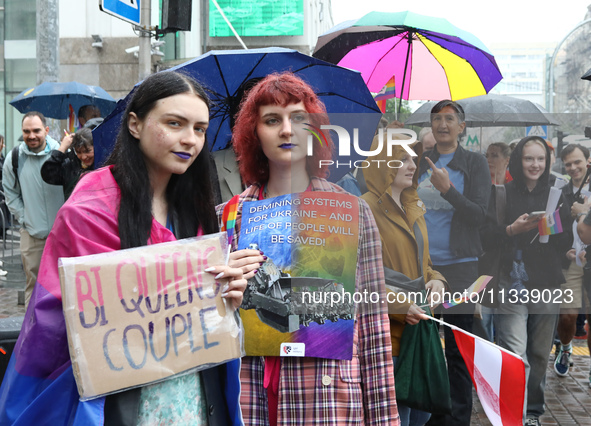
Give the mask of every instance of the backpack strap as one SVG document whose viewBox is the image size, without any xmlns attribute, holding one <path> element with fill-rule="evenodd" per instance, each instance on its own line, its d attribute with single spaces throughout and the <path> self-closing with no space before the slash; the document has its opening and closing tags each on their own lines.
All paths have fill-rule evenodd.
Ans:
<svg viewBox="0 0 591 426">
<path fill-rule="evenodd" d="M 12 159 L 12 164 L 13 172 L 15 176 L 15 182 L 19 184 L 20 184 L 18 174 L 19 154 L 19 144 L 17 144 L 12 150 L 12 156 L 11 161 Z"/>
</svg>

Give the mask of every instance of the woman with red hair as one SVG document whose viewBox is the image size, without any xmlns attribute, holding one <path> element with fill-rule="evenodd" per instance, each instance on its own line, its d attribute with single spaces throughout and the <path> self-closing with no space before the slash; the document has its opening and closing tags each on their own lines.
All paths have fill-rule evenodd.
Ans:
<svg viewBox="0 0 591 426">
<path fill-rule="evenodd" d="M 365 424 L 400 425 L 396 403 L 388 318 L 384 303 L 370 304 L 356 308 L 353 342 L 353 359 L 341 360 L 302 357 L 244 356 L 241 369 L 241 405 L 245 425 L 310 424 L 336 425 Z M 237 248 L 243 203 L 294 193 L 315 191 L 345 193 L 341 188 L 324 180 L 328 168 L 320 161 L 331 159 L 333 144 L 329 136 L 314 141 L 313 155 L 307 156 L 307 137 L 309 133 L 303 125 L 319 126 L 328 123 L 325 107 L 309 85 L 291 73 L 269 75 L 252 88 L 240 108 L 233 131 L 233 144 L 245 183 L 250 185 L 240 196 L 233 247 Z M 371 211 L 363 199 L 355 199 L 359 209 L 358 249 L 355 286 L 355 292 L 375 292 L 383 296 L 385 289 L 379 234 Z M 220 216 L 224 205 L 217 208 Z"/>
</svg>

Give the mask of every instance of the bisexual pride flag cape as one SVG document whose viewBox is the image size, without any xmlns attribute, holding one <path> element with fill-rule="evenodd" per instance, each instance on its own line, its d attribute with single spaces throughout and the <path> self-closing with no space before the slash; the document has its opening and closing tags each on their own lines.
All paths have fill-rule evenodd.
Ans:
<svg viewBox="0 0 591 426">
<path fill-rule="evenodd" d="M 58 258 L 102 253 L 120 249 L 120 243 L 117 218 L 120 192 L 109 168 L 103 168 L 84 176 L 67 202 L 60 210 L 46 243 L 36 284 L 27 311 L 20 334 L 0 389 L 0 425 L 104 425 L 104 397 L 83 402 L 79 401 L 79 396 L 70 361 L 58 271 Z M 226 371 L 225 395 L 233 426 L 242 424 L 238 399 L 240 389 L 238 376 L 239 360 L 224 364 Z M 172 233 L 153 219 L 148 245 L 176 240 Z"/>
</svg>

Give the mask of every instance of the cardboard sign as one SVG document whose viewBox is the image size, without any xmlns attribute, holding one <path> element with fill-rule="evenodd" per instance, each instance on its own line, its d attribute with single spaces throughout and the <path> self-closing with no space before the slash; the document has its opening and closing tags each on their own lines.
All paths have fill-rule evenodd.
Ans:
<svg viewBox="0 0 591 426">
<path fill-rule="evenodd" d="M 337 359 L 352 359 L 354 323 L 357 302 L 355 288 L 359 234 L 359 204 L 356 198 L 346 193 L 310 192 L 287 195 L 243 204 L 239 243 L 238 248 L 247 248 L 254 243 L 270 258 L 249 281 L 240 312 L 245 332 L 245 351 L 247 355 L 302 356 Z"/>
<path fill-rule="evenodd" d="M 80 396 L 83 400 L 165 379 L 176 374 L 217 364 L 242 356 L 239 335 L 240 330 L 231 309 L 227 309 L 220 293 L 227 280 L 216 281 L 211 273 L 203 272 L 207 267 L 224 264 L 223 233 L 207 236 L 76 258 L 60 258 L 59 265 L 61 287 L 71 360 Z"/>
</svg>

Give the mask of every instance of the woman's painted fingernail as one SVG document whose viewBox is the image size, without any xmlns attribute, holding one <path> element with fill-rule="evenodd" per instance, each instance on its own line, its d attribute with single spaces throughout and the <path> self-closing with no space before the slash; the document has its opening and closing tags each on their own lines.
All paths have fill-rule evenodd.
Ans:
<svg viewBox="0 0 591 426">
<path fill-rule="evenodd" d="M 265 261 L 269 258 L 267 256 L 263 256 L 264 261 Z"/>
<path fill-rule="evenodd" d="M 254 271 L 254 274 L 257 274 L 258 273 L 258 269 Z"/>
<path fill-rule="evenodd" d="M 222 293 L 227 293 L 228 289 L 229 289 L 229 285 L 227 283 L 222 289 Z"/>
<path fill-rule="evenodd" d="M 204 270 L 206 272 L 210 272 L 216 269 L 214 268 L 216 267 L 209 267 Z"/>
<path fill-rule="evenodd" d="M 265 262 L 259 262 L 259 264 L 261 267 L 264 263 Z"/>
<path fill-rule="evenodd" d="M 220 272 L 219 274 L 214 277 L 214 279 L 218 279 L 224 276 L 224 272 Z"/>
<path fill-rule="evenodd" d="M 265 253 L 263 251 L 259 250 L 261 256 L 262 255 Z"/>
</svg>

